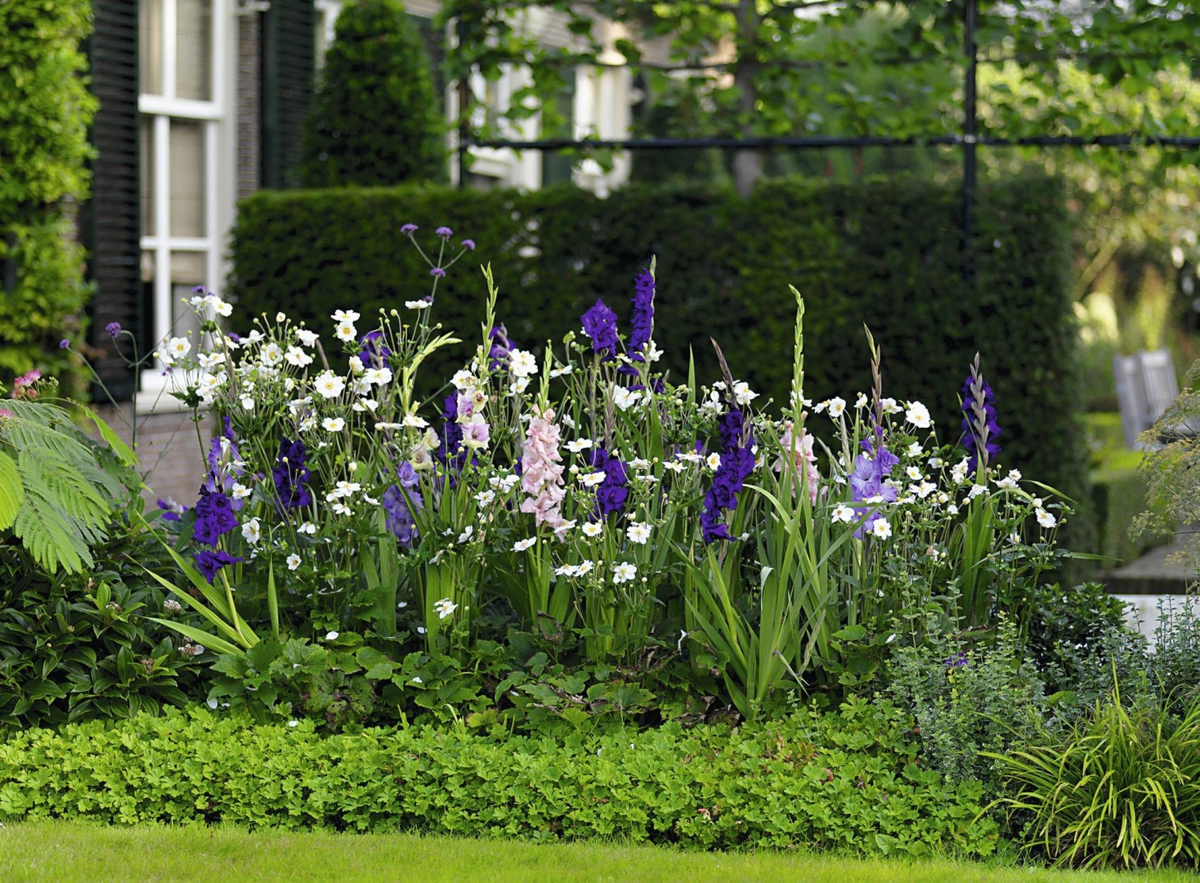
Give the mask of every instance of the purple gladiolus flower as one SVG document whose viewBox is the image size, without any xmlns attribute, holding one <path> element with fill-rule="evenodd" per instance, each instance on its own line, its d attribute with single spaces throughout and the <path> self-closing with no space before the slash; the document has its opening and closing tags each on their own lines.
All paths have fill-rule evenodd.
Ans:
<svg viewBox="0 0 1200 883">
<path fill-rule="evenodd" d="M 286 509 L 300 508 L 311 504 L 311 495 L 306 486 L 311 472 L 305 465 L 307 453 L 304 445 L 301 440 L 291 441 L 285 437 L 281 441 L 277 463 L 272 471 L 273 478 L 280 505 Z"/>
<path fill-rule="evenodd" d="M 231 426 L 230 418 L 226 415 L 223 419 L 223 430 L 221 434 L 211 439 L 208 457 L 209 475 L 204 487 L 215 493 L 231 489 L 233 482 L 233 475 L 242 475 L 244 470 L 233 464 L 241 460 L 237 443 L 237 437 Z M 235 510 L 242 508 L 242 501 L 238 500 L 233 502 Z"/>
<path fill-rule="evenodd" d="M 390 366 L 389 360 L 392 354 L 391 350 L 386 345 L 385 339 L 382 331 L 377 329 L 363 334 L 359 341 L 362 348 L 360 359 L 364 365 L 378 368 Z"/>
<path fill-rule="evenodd" d="M 383 494 L 382 505 L 385 511 L 387 527 L 406 548 L 411 548 L 418 538 L 418 532 L 413 515 L 413 510 L 423 509 L 423 499 L 418 490 L 419 477 L 410 462 L 404 461 L 397 470 L 399 484 L 390 486 Z"/>
<path fill-rule="evenodd" d="M 898 458 L 881 445 L 876 454 L 864 453 L 856 457 L 853 471 L 849 477 L 852 493 L 852 500 L 857 503 L 856 509 L 876 507 L 855 532 L 855 537 L 860 538 L 870 531 L 877 520 L 883 516 L 876 510 L 880 504 L 894 502 L 897 497 L 897 491 L 894 485 L 885 483 L 885 479 L 898 462 Z"/>
<path fill-rule="evenodd" d="M 453 231 L 448 226 L 440 226 L 435 231 L 435 235 L 447 241 L 453 234 Z"/>
<path fill-rule="evenodd" d="M 165 521 L 180 522 L 182 514 L 188 509 L 171 498 L 157 500 L 157 507 L 163 511 L 162 519 Z"/>
<path fill-rule="evenodd" d="M 224 493 L 211 491 L 202 486 L 195 508 L 197 516 L 193 529 L 193 538 L 199 543 L 215 548 L 220 537 L 237 527 L 237 520 L 233 513 L 232 501 Z"/>
<path fill-rule="evenodd" d="M 1003 433 L 998 422 L 994 396 L 990 386 L 978 371 L 978 359 L 961 390 L 963 396 L 961 409 L 964 415 L 962 426 L 964 432 L 963 445 L 969 455 L 969 465 L 968 474 L 974 475 L 978 468 L 982 444 L 983 460 L 985 465 L 994 461 L 1001 451 L 1001 446 L 995 440 Z"/>
<path fill-rule="evenodd" d="M 109 323 L 105 326 L 106 333 L 112 338 L 116 338 L 121 332 L 122 328 L 119 322 L 114 321 Z"/>
<path fill-rule="evenodd" d="M 610 361 L 615 358 L 618 349 L 617 320 L 616 314 L 603 303 L 602 299 L 597 299 L 596 303 L 581 317 L 584 333 L 592 340 L 594 353 L 604 356 L 602 361 Z"/>
<path fill-rule="evenodd" d="M 635 293 L 632 300 L 633 304 L 632 327 L 629 339 L 629 347 L 633 354 L 632 358 L 638 361 L 642 360 L 642 351 L 650 341 L 653 328 L 655 285 L 655 280 L 649 269 L 645 268 L 635 277 Z"/>
<path fill-rule="evenodd" d="M 196 553 L 195 558 L 197 568 L 209 583 L 212 584 L 217 573 L 225 566 L 243 561 L 241 556 L 234 557 L 223 551 L 213 551 L 203 550 Z"/>
<path fill-rule="evenodd" d="M 588 463 L 605 474 L 605 479 L 596 489 L 596 507 L 592 518 L 602 518 L 613 513 L 619 513 L 623 510 L 628 498 L 628 477 L 625 463 L 601 447 L 592 450 L 588 456 Z"/>
<path fill-rule="evenodd" d="M 489 351 L 489 369 L 494 371 L 504 367 L 507 363 L 511 350 L 515 348 L 507 335 L 506 327 L 502 324 L 489 329 L 489 338 L 492 342 Z"/>
<path fill-rule="evenodd" d="M 744 415 L 739 409 L 733 408 L 719 420 L 720 452 L 721 463 L 714 475 L 713 484 L 705 494 L 703 511 L 700 518 L 704 543 L 711 543 L 717 539 L 730 540 L 724 512 L 736 510 L 739 493 L 755 468 L 755 458 L 752 450 L 754 445 L 753 437 L 746 429 Z"/>
<path fill-rule="evenodd" d="M 418 230 L 418 226 L 411 223 L 405 223 L 400 229 L 401 234 L 410 236 Z"/>
</svg>

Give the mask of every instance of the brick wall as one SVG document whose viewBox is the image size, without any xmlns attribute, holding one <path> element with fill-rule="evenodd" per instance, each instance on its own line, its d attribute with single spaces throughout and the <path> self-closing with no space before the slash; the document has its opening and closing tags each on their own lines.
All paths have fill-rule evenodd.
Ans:
<svg viewBox="0 0 1200 883">
<path fill-rule="evenodd" d="M 137 450 L 148 489 L 145 495 L 148 501 L 170 498 L 189 506 L 194 503 L 205 472 L 205 466 L 191 413 L 186 411 L 163 410 L 149 415 L 140 413 Z M 132 443 L 132 405 L 123 403 L 115 408 L 109 404 L 95 406 L 100 416 L 114 428 L 127 443 Z M 199 425 L 205 446 L 212 434 L 213 421 L 205 418 Z"/>
</svg>

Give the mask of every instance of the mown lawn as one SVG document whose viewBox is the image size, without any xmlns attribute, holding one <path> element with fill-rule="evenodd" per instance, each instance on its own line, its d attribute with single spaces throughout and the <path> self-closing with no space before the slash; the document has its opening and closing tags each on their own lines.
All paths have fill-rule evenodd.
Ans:
<svg viewBox="0 0 1200 883">
<path fill-rule="evenodd" d="M 657 848 L 585 844 L 536 845 L 507 841 L 487 841 L 398 834 L 367 835 L 252 833 L 230 828 L 117 828 L 78 823 L 45 823 L 0 827 L 0 882 L 51 881 L 58 883 L 97 883 L 101 881 L 287 881 L 395 881 L 497 883 L 573 883 L 682 881 L 800 883 L 998 883 L 1033 881 L 1052 883 L 1099 883 L 1141 881 L 1148 883 L 1182 883 L 1196 878 L 1183 872 L 1109 873 L 1057 872 L 938 860 L 929 862 L 869 861 L 773 853 L 687 853 Z"/>
</svg>

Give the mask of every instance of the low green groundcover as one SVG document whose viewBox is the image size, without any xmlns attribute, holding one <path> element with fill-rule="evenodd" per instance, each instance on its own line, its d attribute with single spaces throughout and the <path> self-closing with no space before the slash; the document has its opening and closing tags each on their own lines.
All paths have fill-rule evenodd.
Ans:
<svg viewBox="0 0 1200 883">
<path fill-rule="evenodd" d="M 92 883 L 97 880 L 150 881 L 169 880 L 175 883 L 251 880 L 261 883 L 295 883 L 330 880 L 340 883 L 418 879 L 423 883 L 545 883 L 682 883 L 720 881 L 744 883 L 967 883 L 1182 883 L 1195 878 L 1180 870 L 1137 873 L 1055 871 L 936 859 L 857 859 L 792 852 L 701 853 L 623 844 L 537 844 L 398 834 L 348 836 L 328 833 L 248 832 L 230 828 L 105 827 L 98 825 L 59 822 L 0 826 L 0 879 L 10 883 Z"/>
<path fill-rule="evenodd" d="M 993 853 L 999 837 L 996 821 L 980 816 L 982 789 L 977 782 L 952 784 L 918 764 L 907 718 L 886 704 L 854 700 L 832 713 L 797 712 L 785 720 L 733 729 L 715 725 L 686 730 L 674 722 L 653 730 L 552 737 L 470 733 L 466 728 L 377 729 L 319 736 L 308 721 L 264 727 L 202 710 L 21 732 L 0 745 L 0 818 L 5 821 L 80 818 L 120 824 L 209 822 L 261 827 L 346 829 L 358 831 L 411 830 L 469 836 L 502 835 L 542 840 L 606 838 L 714 849 L 742 846 L 795 847 L 867 854 L 920 854 L 949 849 L 968 856 Z"/>
</svg>

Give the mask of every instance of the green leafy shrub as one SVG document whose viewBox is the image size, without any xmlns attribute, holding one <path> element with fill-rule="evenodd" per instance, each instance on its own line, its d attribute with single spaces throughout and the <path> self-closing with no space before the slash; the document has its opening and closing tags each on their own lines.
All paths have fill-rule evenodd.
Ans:
<svg viewBox="0 0 1200 883">
<path fill-rule="evenodd" d="M 971 647 L 959 637 L 933 635 L 921 646 L 899 649 L 889 665 L 887 694 L 897 705 L 913 714 L 927 766 L 954 781 L 981 781 L 992 795 L 998 792 L 997 764 L 987 753 L 1001 751 L 1014 742 L 1021 744 L 1043 732 L 1043 686 L 1032 666 L 1024 660 L 1015 625 L 1007 621 L 999 628 L 994 644 Z"/>
<path fill-rule="evenodd" d="M 854 701 L 827 715 L 804 712 L 761 727 L 683 729 L 676 723 L 651 731 L 565 738 L 468 735 L 460 729 L 405 728 L 321 737 L 307 723 L 251 727 L 245 720 L 195 712 L 114 723 L 72 725 L 59 731 L 27 730 L 0 744 L 0 819 L 84 818 L 113 823 L 234 823 L 260 827 L 438 831 L 465 836 L 502 835 L 540 840 L 602 838 L 716 849 L 743 846 L 821 848 L 856 853 L 914 855 L 945 847 L 971 854 L 990 854 L 997 840 L 997 825 L 979 815 L 981 791 L 978 783 L 951 784 L 916 763 L 905 716 L 886 704 Z"/>
<path fill-rule="evenodd" d="M 197 659 L 192 646 L 184 653 L 165 628 L 152 624 L 146 616 L 163 616 L 164 594 L 139 572 L 162 557 L 160 544 L 143 528 L 118 521 L 110 526 L 109 537 L 95 549 L 95 561 L 87 575 L 46 573 L 22 547 L 10 541 L 0 544 L 0 726 L 28 727 L 94 718 L 115 718 L 156 711 L 163 704 L 183 705 L 195 696 Z"/>
<path fill-rule="evenodd" d="M 301 170 L 306 186 L 390 185 L 409 180 L 442 178 L 446 151 L 441 136 L 442 125 L 428 59 L 418 31 L 399 0 L 354 0 L 338 16 L 334 40 L 327 51 L 308 126 Z"/>
<path fill-rule="evenodd" d="M 0 6 L 0 144 L 0 266 L 15 269 L 15 286 L 0 296 L 0 374 L 17 375 L 36 367 L 53 371 L 77 390 L 69 353 L 58 348 L 58 341 L 81 330 L 82 313 L 89 290 L 82 276 L 83 254 L 63 209 L 67 201 L 85 199 L 89 186 L 87 134 L 97 103 L 87 90 L 86 59 L 80 46 L 91 30 L 91 3 L 86 0 L 47 3 L 40 0 L 10 0 Z"/>
<path fill-rule="evenodd" d="M 1097 705 L 1093 715 L 1062 738 L 992 757 L 1002 763 L 1005 780 L 1013 793 L 1001 802 L 1013 813 L 1032 815 L 1023 833 L 1026 846 L 1061 865 L 1137 867 L 1173 864 L 1200 867 L 1200 704 L 1191 705 L 1181 723 L 1173 726 L 1163 705 L 1126 707 L 1118 695 L 1115 701 Z"/>
<path fill-rule="evenodd" d="M 1028 626 L 1026 651 L 1038 669 L 1050 693 L 1076 690 L 1084 673 L 1094 668 L 1107 634 L 1124 628 L 1124 602 L 1108 594 L 1104 584 L 1088 583 L 1066 589 L 1055 583 L 1036 587 L 1034 593 L 1031 618 Z"/>
<path fill-rule="evenodd" d="M 633 275 L 654 254 L 660 281 L 654 335 L 675 383 L 686 379 L 691 351 L 699 378 L 716 376 L 719 369 L 708 338 L 717 338 L 734 373 L 780 405 L 785 403 L 795 304 L 787 286 L 794 283 L 806 298 L 806 394 L 815 401 L 870 388 L 869 367 L 860 354 L 864 321 L 884 346 L 883 366 L 890 388 L 924 401 L 941 427 L 958 427 L 958 388 L 975 351 L 985 351 L 1004 436 L 1004 461 L 1080 500 L 1086 485 L 1078 411 L 1075 322 L 1066 282 L 1069 226 L 1058 181 L 1036 174 L 989 183 L 982 191 L 975 251 L 978 285 L 967 287 L 962 278 L 958 187 L 904 179 L 833 185 L 801 180 L 773 180 L 744 201 L 727 188 L 705 186 L 628 186 L 603 199 L 568 187 L 527 193 L 462 191 L 426 186 L 255 194 L 242 202 L 233 238 L 235 322 L 246 328 L 251 316 L 283 309 L 316 328 L 336 310 L 352 307 L 368 317 L 422 295 L 429 267 L 403 243 L 403 223 L 445 224 L 474 241 L 505 289 L 500 316 L 516 346 L 540 352 L 600 296 L 626 320 Z M 438 319 L 446 329 L 477 329 L 483 317 L 482 281 L 470 261 L 462 261 L 438 285 Z M 474 341 L 435 353 L 426 372 L 441 379 L 460 366 Z"/>
</svg>

